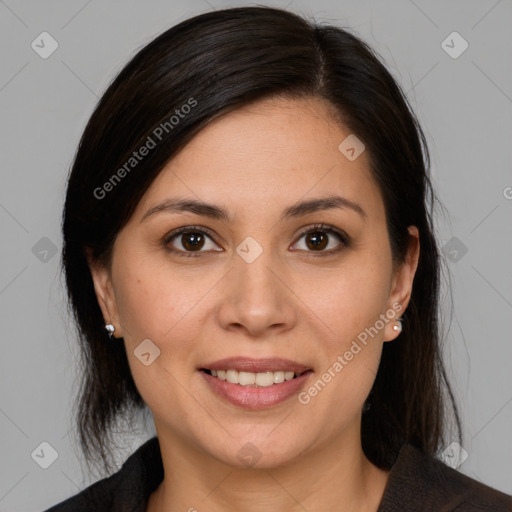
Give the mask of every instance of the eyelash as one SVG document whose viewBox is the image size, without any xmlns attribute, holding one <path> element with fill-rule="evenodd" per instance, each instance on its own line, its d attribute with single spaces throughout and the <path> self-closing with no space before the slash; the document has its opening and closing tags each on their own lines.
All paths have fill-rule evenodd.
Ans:
<svg viewBox="0 0 512 512">
<path fill-rule="evenodd" d="M 316 224 L 300 233 L 297 241 L 306 235 L 319 231 L 333 235 L 337 237 L 341 243 L 334 249 L 319 251 L 306 251 L 314 257 L 319 257 L 331 255 L 339 252 L 350 245 L 350 238 L 347 234 L 331 225 L 321 223 Z M 208 251 L 185 251 L 168 246 L 173 239 L 184 233 L 200 233 L 205 235 L 212 239 L 212 234 L 206 229 L 200 226 L 187 226 L 178 229 L 170 233 L 164 237 L 163 243 L 166 250 L 181 257 L 199 257 L 202 253 Z"/>
</svg>

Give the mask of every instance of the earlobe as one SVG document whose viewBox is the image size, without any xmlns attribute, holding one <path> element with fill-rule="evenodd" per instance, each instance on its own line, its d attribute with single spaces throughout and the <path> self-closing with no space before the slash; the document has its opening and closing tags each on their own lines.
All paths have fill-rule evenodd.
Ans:
<svg viewBox="0 0 512 512">
<path fill-rule="evenodd" d="M 87 248 L 87 259 L 92 278 L 96 296 L 106 325 L 111 324 L 115 327 L 115 332 L 114 337 L 123 337 L 120 333 L 121 329 L 120 323 L 118 317 L 117 307 L 114 294 L 110 272 L 104 265 L 93 259 L 89 248 Z"/>
<path fill-rule="evenodd" d="M 408 306 L 412 292 L 413 283 L 419 260 L 420 247 L 419 238 L 419 232 L 416 226 L 409 226 L 409 245 L 404 263 L 397 269 L 393 278 L 390 299 L 390 305 L 397 313 L 396 317 L 386 326 L 385 341 L 391 341 L 397 338 L 401 333 L 403 328 L 401 316 Z M 397 305 L 401 306 L 398 309 Z"/>
</svg>

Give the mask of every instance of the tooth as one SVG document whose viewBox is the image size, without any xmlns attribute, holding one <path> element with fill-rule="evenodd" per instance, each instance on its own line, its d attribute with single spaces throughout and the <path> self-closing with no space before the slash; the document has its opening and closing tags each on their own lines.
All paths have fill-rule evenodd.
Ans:
<svg viewBox="0 0 512 512">
<path fill-rule="evenodd" d="M 285 378 L 285 374 L 284 371 L 275 371 L 277 372 L 273 372 L 273 382 L 277 384 L 280 383 L 284 382 Z"/>
<path fill-rule="evenodd" d="M 273 372 L 262 372 L 256 374 L 256 378 L 255 381 L 256 385 L 260 386 L 265 387 L 271 386 L 273 383 Z"/>
<path fill-rule="evenodd" d="M 238 384 L 239 382 L 239 372 L 235 370 L 227 370 L 226 375 L 226 380 L 231 383 L 234 384 Z"/>
<path fill-rule="evenodd" d="M 221 380 L 225 380 L 233 384 L 238 384 L 244 386 L 256 385 L 262 387 L 268 387 L 274 384 L 279 384 L 285 381 L 291 380 L 295 377 L 295 373 L 292 371 L 274 371 L 254 373 L 235 370 L 232 369 L 228 370 L 211 370 L 211 375 L 218 378 Z"/>
<path fill-rule="evenodd" d="M 248 372 L 240 371 L 239 374 L 239 384 L 242 385 L 254 385 L 255 383 L 256 378 L 256 374 Z"/>
</svg>

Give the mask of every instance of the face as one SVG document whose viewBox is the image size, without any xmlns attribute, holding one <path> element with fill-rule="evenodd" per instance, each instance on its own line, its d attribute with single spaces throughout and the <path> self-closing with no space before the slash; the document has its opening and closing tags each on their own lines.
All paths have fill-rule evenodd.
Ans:
<svg viewBox="0 0 512 512">
<path fill-rule="evenodd" d="M 154 415 L 158 435 L 232 466 L 242 466 L 247 455 L 257 467 L 273 467 L 336 445 L 358 442 L 362 406 L 374 382 L 384 342 L 397 338 L 396 319 L 407 307 L 419 251 L 417 229 L 410 227 L 410 248 L 405 264 L 393 266 L 383 201 L 377 184 L 371 175 L 366 151 L 351 161 L 337 148 L 351 132 L 330 118 L 326 105 L 315 99 L 272 99 L 242 108 L 212 122 L 167 164 L 140 201 L 132 217 L 116 238 L 110 270 L 91 264 L 97 296 L 105 318 L 124 339 L 130 367 L 139 392 Z M 180 205 L 170 203 L 177 200 L 207 203 L 218 209 Z M 229 370 L 226 382 L 203 370 Z M 248 379 L 253 385 L 236 384 L 236 378 Z M 287 381 L 285 371 L 293 371 L 298 376 Z M 333 199 L 315 206 L 311 200 Z"/>
</svg>

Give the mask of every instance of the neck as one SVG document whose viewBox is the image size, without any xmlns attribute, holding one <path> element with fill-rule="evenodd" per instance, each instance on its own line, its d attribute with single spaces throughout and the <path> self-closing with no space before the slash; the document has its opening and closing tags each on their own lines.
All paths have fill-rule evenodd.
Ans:
<svg viewBox="0 0 512 512">
<path fill-rule="evenodd" d="M 284 510 L 292 512 L 319 512 L 328 509 L 350 512 L 377 512 L 387 481 L 388 472 L 380 469 L 369 462 L 362 450 L 359 435 L 349 439 L 345 436 L 309 452 L 305 452 L 283 466 L 266 469 L 236 468 L 220 462 L 177 439 L 159 435 L 165 478 L 158 488 L 150 497 L 147 512 L 162 512 L 170 510 L 224 512 L 243 510 L 247 512 L 280 512 Z"/>
</svg>

